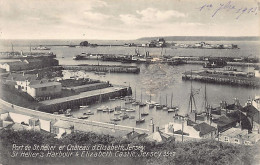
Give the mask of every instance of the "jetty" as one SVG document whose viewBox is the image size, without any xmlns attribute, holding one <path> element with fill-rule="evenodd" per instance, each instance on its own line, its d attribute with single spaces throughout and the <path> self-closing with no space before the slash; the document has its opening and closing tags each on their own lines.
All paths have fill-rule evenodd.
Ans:
<svg viewBox="0 0 260 165">
<path fill-rule="evenodd" d="M 255 88 L 259 88 L 260 86 L 260 78 L 256 77 L 250 73 L 243 72 L 219 71 L 202 70 L 200 71 L 194 71 L 184 72 L 182 75 L 182 79 L 185 80 L 192 80 L 210 83 L 224 84 L 242 86 L 251 87 Z"/>
<path fill-rule="evenodd" d="M 140 73 L 140 68 L 136 66 L 132 66 L 116 65 L 91 65 L 86 64 L 82 65 L 63 65 L 62 67 L 67 70 L 82 70 L 92 72 L 92 71 L 97 72 L 103 72 L 120 73 L 132 73 L 136 74 Z"/>
</svg>

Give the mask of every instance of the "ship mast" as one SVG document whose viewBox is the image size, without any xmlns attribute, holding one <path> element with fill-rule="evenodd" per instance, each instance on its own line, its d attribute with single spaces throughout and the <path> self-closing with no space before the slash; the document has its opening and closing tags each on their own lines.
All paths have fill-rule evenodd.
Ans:
<svg viewBox="0 0 260 165">
<path fill-rule="evenodd" d="M 166 95 L 166 108 L 167 106 L 167 93 Z"/>
<path fill-rule="evenodd" d="M 136 86 L 135 88 L 135 102 L 136 100 Z"/>
<path fill-rule="evenodd" d="M 172 109 L 172 105 L 173 93 L 171 95 L 171 107 Z"/>
<path fill-rule="evenodd" d="M 13 43 L 11 43 L 11 47 L 12 51 L 11 50 L 12 54 L 11 52 L 12 56 L 14 54 Z"/>
<path fill-rule="evenodd" d="M 142 88 L 141 90 L 141 105 L 142 103 Z"/>
<path fill-rule="evenodd" d="M 190 77 L 191 83 L 191 89 L 189 101 L 190 112 L 193 112 L 193 103 L 196 111 L 196 109 L 197 109 L 194 96 L 196 94 L 193 93 L 192 82 L 192 69 L 191 72 L 191 79 Z"/>
<path fill-rule="evenodd" d="M 208 106 L 209 106 L 207 98 L 207 95 L 206 88 L 207 90 L 206 86 L 206 82 L 205 84 L 205 88 L 204 92 L 205 90 L 204 97 L 204 109 L 207 114 L 208 112 Z"/>
</svg>

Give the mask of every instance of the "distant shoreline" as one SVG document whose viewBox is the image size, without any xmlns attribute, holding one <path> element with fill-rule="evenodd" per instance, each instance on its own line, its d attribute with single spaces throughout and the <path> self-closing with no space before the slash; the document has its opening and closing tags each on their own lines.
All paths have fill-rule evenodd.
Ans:
<svg viewBox="0 0 260 165">
<path fill-rule="evenodd" d="M 260 36 L 238 36 L 234 37 L 228 36 L 160 36 L 156 37 L 143 37 L 136 40 L 153 40 L 159 38 L 163 38 L 168 41 L 260 41 Z"/>
<path fill-rule="evenodd" d="M 135 40 L 146 41 L 155 40 L 159 38 L 163 38 L 167 41 L 260 41 L 260 36 L 157 36 L 153 37 L 143 37 L 135 39 L 85 39 L 87 38 L 81 39 L 45 39 L 47 38 L 43 39 L 18 39 L 0 39 L 0 41 L 7 40 L 66 40 L 75 41 L 79 40 L 84 41 L 82 40 L 99 41 L 137 41 Z"/>
</svg>

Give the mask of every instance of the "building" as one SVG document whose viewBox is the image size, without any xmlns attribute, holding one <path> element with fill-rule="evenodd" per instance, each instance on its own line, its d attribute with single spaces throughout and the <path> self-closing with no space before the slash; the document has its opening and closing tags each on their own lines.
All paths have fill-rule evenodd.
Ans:
<svg viewBox="0 0 260 165">
<path fill-rule="evenodd" d="M 0 129 L 3 128 L 8 129 L 12 129 L 16 131 L 25 130 L 29 130 L 40 131 L 45 130 L 43 131 L 51 132 L 52 122 L 48 120 L 36 118 L 32 117 L 27 115 L 10 112 L 0 110 Z"/>
<path fill-rule="evenodd" d="M 255 69 L 255 71 L 254 69 L 255 77 L 260 78 L 260 70 L 259 69 Z"/>
<path fill-rule="evenodd" d="M 51 132 L 57 135 L 57 139 L 58 138 L 62 137 L 62 135 L 67 134 L 72 134 L 70 133 L 74 132 L 74 125 L 67 121 L 59 120 L 55 123 L 54 124 L 52 128 L 52 131 Z"/>
<path fill-rule="evenodd" d="M 11 75 L 10 73 L 6 79 L 6 82 L 15 82 L 15 88 L 24 92 L 27 92 L 27 87 L 30 83 L 39 81 L 39 79 L 38 75 L 30 74 L 26 74 L 22 73 L 24 74 L 11 73 Z"/>
<path fill-rule="evenodd" d="M 40 79 L 38 75 L 39 74 L 20 74 L 12 73 L 11 75 L 10 73 L 6 79 L 6 82 L 11 82 L 15 84 L 15 88 L 19 90 L 27 93 L 33 97 L 34 98 L 48 96 L 53 96 L 58 95 L 61 91 L 61 83 L 57 82 L 50 82 L 49 80 L 45 79 Z"/>
<path fill-rule="evenodd" d="M 218 132 L 222 132 L 236 126 L 239 121 L 239 118 L 237 119 L 232 118 L 227 116 L 228 115 L 223 115 L 215 119 L 212 119 L 213 126 L 215 124 L 218 130 Z"/>
<path fill-rule="evenodd" d="M 46 83 L 41 83 L 30 85 L 32 84 L 28 85 L 27 89 L 27 93 L 33 97 L 33 98 L 42 97 L 48 96 L 49 97 L 57 95 L 59 95 L 61 91 L 62 85 L 61 87 L 61 83 L 57 82 L 44 82 Z"/>
<path fill-rule="evenodd" d="M 219 141 L 230 143 L 237 144 L 252 145 L 258 143 L 260 139 L 260 134 L 256 134 L 252 133 L 249 134 L 247 130 L 242 130 L 238 128 L 231 128 L 219 134 Z"/>
<path fill-rule="evenodd" d="M 174 122 L 171 122 L 165 125 L 165 133 L 171 135 L 183 135 L 190 138 L 201 139 L 211 139 L 216 137 L 217 133 L 217 129 L 214 127 L 204 122 L 198 124 L 188 119 L 186 120 L 183 119 L 178 117 L 175 117 Z"/>
<path fill-rule="evenodd" d="M 125 134 L 127 135 L 123 137 L 129 140 L 144 140 L 148 135 L 145 133 L 139 133 L 133 130 L 134 131 L 132 131 L 127 134 Z"/>
<path fill-rule="evenodd" d="M 260 107 L 259 109 L 260 105 L 260 99 L 257 95 L 255 98 L 256 99 L 251 100 L 247 100 L 249 101 L 247 102 L 245 107 L 242 110 L 242 111 L 247 114 L 246 115 L 250 123 L 252 130 L 253 133 L 257 133 L 260 134 Z"/>
<path fill-rule="evenodd" d="M 4 69 L 9 72 L 14 71 L 29 70 L 34 69 L 38 69 L 46 67 L 55 66 L 59 65 L 59 64 L 58 60 L 52 58 L 46 57 L 42 57 L 40 58 L 29 58 L 22 60 L 12 62 L 8 62 L 2 63 L 0 64 L 0 68 Z"/>
<path fill-rule="evenodd" d="M 156 131 L 146 137 L 146 140 L 150 141 L 161 142 L 166 142 L 172 140 L 174 140 L 173 136 L 170 135 L 166 133 L 159 130 L 159 127 L 156 127 Z"/>
<path fill-rule="evenodd" d="M 0 68 L 1 68 L 7 71 L 7 72 L 16 71 L 26 70 L 28 66 L 27 64 L 21 61 L 16 61 L 14 62 L 10 62 L 2 63 L 0 64 Z"/>
<path fill-rule="evenodd" d="M 10 125 L 14 123 L 14 122 L 11 118 L 8 112 L 1 109 L 0 110 L 0 129 L 5 128 Z"/>
</svg>

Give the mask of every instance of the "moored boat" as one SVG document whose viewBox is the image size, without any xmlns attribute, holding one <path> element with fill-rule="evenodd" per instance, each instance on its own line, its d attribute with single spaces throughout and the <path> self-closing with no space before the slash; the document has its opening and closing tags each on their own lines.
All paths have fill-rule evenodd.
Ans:
<svg viewBox="0 0 260 165">
<path fill-rule="evenodd" d="M 112 117 L 111 121 L 120 121 L 121 119 L 117 117 L 113 118 Z"/>
<path fill-rule="evenodd" d="M 146 112 L 144 112 L 140 114 L 142 115 L 140 116 L 146 116 L 150 114 Z"/>
<path fill-rule="evenodd" d="M 126 119 L 130 117 L 125 113 L 121 116 L 124 121 Z"/>
<path fill-rule="evenodd" d="M 175 112 L 175 109 L 170 108 L 169 110 L 168 108 L 168 113 Z"/>
<path fill-rule="evenodd" d="M 131 108 L 124 110 L 127 112 L 135 112 L 135 109 L 129 109 Z"/>
<path fill-rule="evenodd" d="M 99 107 L 98 106 L 97 111 L 102 111 L 106 108 L 103 106 Z"/>
<path fill-rule="evenodd" d="M 162 105 L 161 105 L 158 103 L 155 104 L 156 110 L 161 110 L 163 108 Z"/>
<path fill-rule="evenodd" d="M 136 124 L 140 124 L 145 122 L 145 118 L 141 118 L 136 120 Z"/>
<path fill-rule="evenodd" d="M 94 112 L 91 112 L 90 110 L 87 112 L 82 114 L 85 115 L 94 115 Z"/>
<path fill-rule="evenodd" d="M 89 116 L 85 115 L 78 117 L 78 119 L 88 119 Z"/>
<path fill-rule="evenodd" d="M 123 113 L 119 111 L 115 111 L 114 114 L 115 115 L 119 115 Z"/>
</svg>

